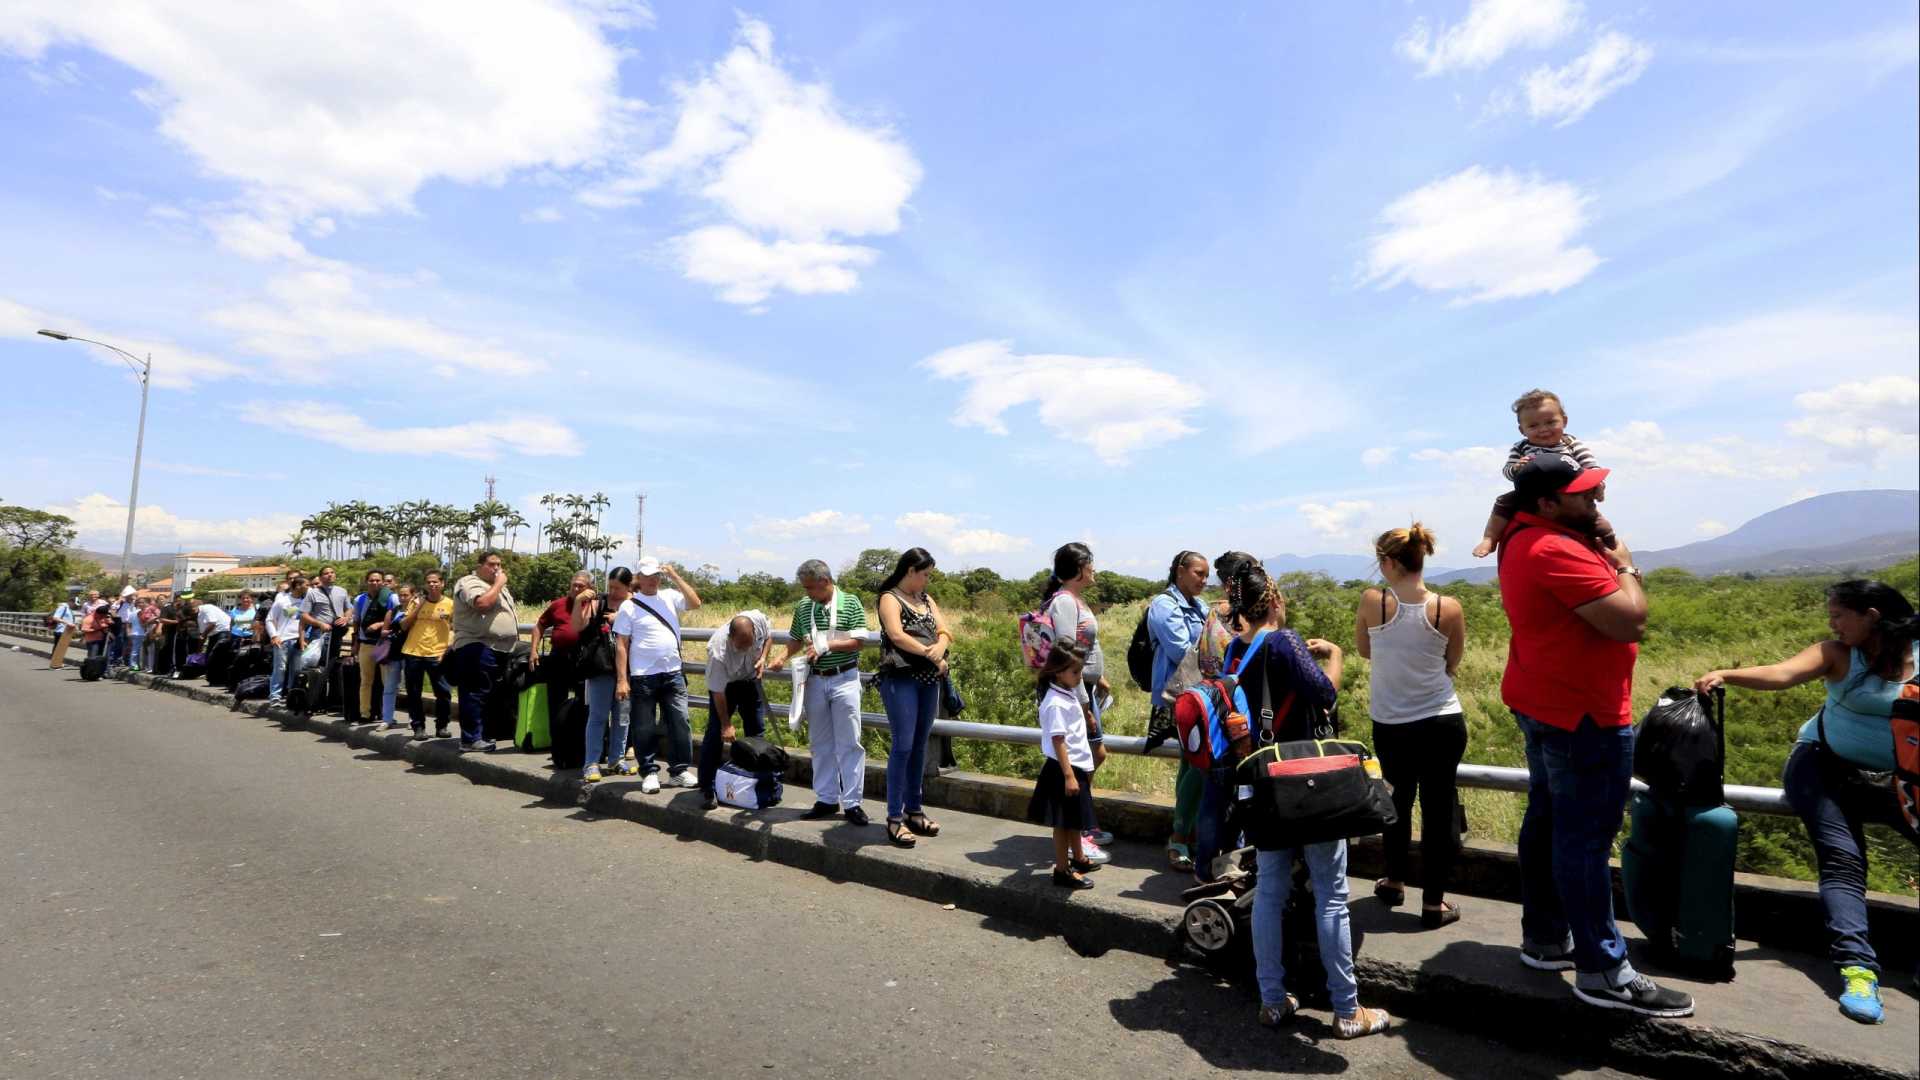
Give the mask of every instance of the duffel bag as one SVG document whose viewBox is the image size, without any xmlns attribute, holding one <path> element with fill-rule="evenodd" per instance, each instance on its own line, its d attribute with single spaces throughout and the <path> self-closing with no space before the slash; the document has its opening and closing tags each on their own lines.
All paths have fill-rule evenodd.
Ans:
<svg viewBox="0 0 1920 1080">
<path fill-rule="evenodd" d="M 785 750 L 764 738 L 755 736 L 736 737 L 729 749 L 729 759 L 732 764 L 747 773 L 769 773 L 783 776 L 788 766 L 788 756 Z"/>
<path fill-rule="evenodd" d="M 240 679 L 234 687 L 233 694 L 236 701 L 258 700 L 265 699 L 268 695 L 271 680 L 269 675 L 255 674 Z"/>
<path fill-rule="evenodd" d="M 1236 766 L 1236 781 L 1243 798 L 1251 798 L 1251 813 L 1246 815 L 1249 834 L 1258 848 L 1270 850 L 1378 834 L 1397 821 L 1389 787 L 1378 774 L 1378 767 L 1363 744 L 1333 739 L 1266 744 Z"/>
<path fill-rule="evenodd" d="M 769 772 L 755 773 L 747 771 L 727 762 L 717 770 L 715 780 L 715 797 L 720 803 L 742 809 L 755 810 L 765 809 L 778 805 L 783 795 L 783 784 L 778 774 Z"/>
</svg>

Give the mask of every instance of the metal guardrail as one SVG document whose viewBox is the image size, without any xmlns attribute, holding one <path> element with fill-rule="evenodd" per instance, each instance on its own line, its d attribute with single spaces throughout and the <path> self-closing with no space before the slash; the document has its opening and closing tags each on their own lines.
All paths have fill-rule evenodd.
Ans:
<svg viewBox="0 0 1920 1080">
<path fill-rule="evenodd" d="M 936 739 L 965 739 L 1040 747 L 1041 731 L 1035 727 L 940 719 L 933 723 L 931 734 Z M 1525 793 L 1530 785 L 1527 769 L 1464 763 L 1458 766 L 1457 783 L 1464 788 Z M 1725 802 L 1739 812 L 1795 816 L 1781 789 L 1742 785 L 1726 785 Z M 42 624 L 44 613 L 0 612 L 0 633 L 51 641 L 53 636 Z M 1109 735 L 1103 740 L 1108 752 L 1177 759 L 1178 749 L 1167 743 L 1147 752 L 1144 737 Z M 704 643 L 720 632 L 720 628 L 683 628 L 682 640 Z M 884 730 L 889 727 L 885 713 L 861 712 L 862 726 Z M 878 648 L 878 631 L 859 632 L 866 648 Z M 784 718 L 790 713 L 788 705 L 767 702 L 769 713 Z M 686 661 L 682 667 L 688 674 L 705 674 L 705 663 Z M 785 631 L 774 631 L 774 644 L 784 645 L 793 640 Z M 791 682 L 791 670 L 768 673 L 768 677 Z M 690 706 L 707 709 L 705 697 L 690 695 Z M 1635 791 L 1647 790 L 1644 783 L 1636 779 L 1631 782 Z M 520 625 L 521 633 L 531 634 L 532 623 Z"/>
</svg>

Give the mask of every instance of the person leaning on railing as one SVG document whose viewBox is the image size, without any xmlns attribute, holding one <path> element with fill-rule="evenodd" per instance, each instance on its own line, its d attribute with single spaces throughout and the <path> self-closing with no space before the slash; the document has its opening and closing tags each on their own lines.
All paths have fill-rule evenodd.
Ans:
<svg viewBox="0 0 1920 1080">
<path fill-rule="evenodd" d="M 1882 1023 L 1884 1016 L 1879 987 L 1881 966 L 1868 938 L 1866 823 L 1887 824 L 1920 843 L 1903 821 L 1891 786 L 1883 780 L 1865 775 L 1894 769 L 1894 746 L 1890 724 L 1893 704 L 1920 664 L 1920 621 L 1911 602 L 1895 588 L 1877 581 L 1855 579 L 1837 583 L 1827 591 L 1826 607 L 1832 639 L 1815 643 L 1794 656 L 1771 665 L 1711 671 L 1697 679 L 1696 689 L 1704 694 L 1724 685 L 1759 691 L 1782 690 L 1824 678 L 1827 695 L 1819 715 L 1802 725 L 1783 771 L 1787 799 L 1804 824 L 1816 853 L 1821 901 L 1826 914 L 1830 958 L 1842 980 L 1841 1011 L 1862 1023 Z"/>
</svg>

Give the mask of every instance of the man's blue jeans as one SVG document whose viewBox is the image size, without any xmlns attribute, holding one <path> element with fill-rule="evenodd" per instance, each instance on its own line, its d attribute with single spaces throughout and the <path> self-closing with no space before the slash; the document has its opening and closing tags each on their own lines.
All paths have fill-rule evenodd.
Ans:
<svg viewBox="0 0 1920 1080">
<path fill-rule="evenodd" d="M 639 775 L 643 778 L 658 771 L 656 749 L 664 742 L 670 773 L 678 777 L 692 765 L 691 735 L 688 714 L 688 692 L 684 674 L 678 670 L 630 678 L 630 737 L 637 759 Z"/>
<path fill-rule="evenodd" d="M 499 663 L 495 652 L 483 642 L 472 642 L 448 654 L 454 684 L 459 690 L 459 710 L 460 738 L 463 746 L 474 746 L 482 741 L 488 700 L 493 690 Z"/>
<path fill-rule="evenodd" d="M 1571 936 L 1577 986 L 1593 989 L 1622 986 L 1636 978 L 1612 909 L 1611 843 L 1620 829 L 1631 785 L 1634 732 L 1631 726 L 1604 728 L 1585 716 L 1575 730 L 1569 731 L 1514 713 L 1524 738 L 1529 777 L 1528 801 L 1518 841 L 1522 888 L 1522 929 L 1525 942 L 1548 949 L 1562 948 Z"/>
<path fill-rule="evenodd" d="M 1262 1004 L 1280 1006 L 1286 1002 L 1283 925 L 1284 907 L 1293 886 L 1293 862 L 1297 852 L 1304 856 L 1312 886 L 1317 938 L 1332 1008 L 1337 1017 L 1354 1017 L 1359 1009 L 1351 942 L 1346 865 L 1346 841 L 1338 840 L 1289 849 L 1256 852 L 1258 871 L 1252 917 L 1252 928 L 1257 978 Z"/>
<path fill-rule="evenodd" d="M 272 665 L 268 699 L 277 702 L 281 701 L 293 675 L 297 673 L 301 645 L 297 635 L 293 638 L 272 647 Z"/>
<path fill-rule="evenodd" d="M 1192 853 L 1195 877 L 1203 881 L 1214 880 L 1213 862 L 1224 851 L 1233 850 L 1239 838 L 1237 830 L 1232 836 L 1227 834 L 1228 820 L 1236 789 L 1233 766 L 1216 765 L 1204 771 L 1204 780 L 1195 827 Z"/>
<path fill-rule="evenodd" d="M 879 691 L 888 720 L 891 738 L 886 774 L 888 821 L 900 821 L 907 814 L 921 813 L 927 746 L 938 706 L 940 686 L 937 682 L 926 682 L 902 675 L 883 675 L 879 681 Z"/>
<path fill-rule="evenodd" d="M 764 734 L 765 704 L 763 688 L 759 680 L 743 680 L 729 683 L 724 687 L 728 712 L 740 716 L 741 728 L 735 734 L 748 737 L 758 737 Z M 715 793 L 716 776 L 723 757 L 721 731 L 728 718 L 719 711 L 713 694 L 709 691 L 709 714 L 700 752 L 697 777 L 700 790 L 709 796 Z"/>
</svg>

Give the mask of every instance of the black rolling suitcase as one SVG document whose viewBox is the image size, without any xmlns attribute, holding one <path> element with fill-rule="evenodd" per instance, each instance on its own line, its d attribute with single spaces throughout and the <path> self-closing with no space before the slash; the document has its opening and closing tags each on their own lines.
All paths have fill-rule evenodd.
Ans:
<svg viewBox="0 0 1920 1080">
<path fill-rule="evenodd" d="M 558 769 L 577 769 L 584 767 L 586 754 L 585 735 L 587 716 L 587 705 L 579 695 L 572 695 L 569 699 L 551 733 L 551 754 L 554 767 Z"/>
<path fill-rule="evenodd" d="M 107 671 L 107 661 L 103 655 L 85 658 L 80 666 L 80 676 L 83 681 L 99 681 Z"/>
</svg>

